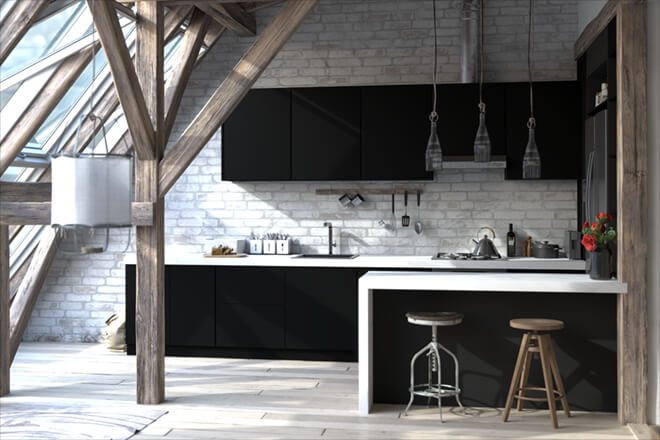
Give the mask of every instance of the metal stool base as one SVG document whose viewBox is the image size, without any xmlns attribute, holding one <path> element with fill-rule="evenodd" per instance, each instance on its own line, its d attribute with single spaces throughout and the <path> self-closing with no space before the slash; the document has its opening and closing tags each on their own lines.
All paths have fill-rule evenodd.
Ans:
<svg viewBox="0 0 660 440">
<path fill-rule="evenodd" d="M 430 398 L 437 398 L 441 424 L 443 423 L 442 414 L 442 398 L 454 396 L 459 406 L 465 415 L 465 409 L 462 404 L 459 396 L 461 392 L 459 384 L 459 363 L 457 357 L 449 350 L 441 344 L 437 342 L 437 331 L 436 326 L 432 326 L 432 341 L 416 353 L 411 360 L 410 369 L 410 399 L 408 404 L 404 411 L 403 415 L 406 416 L 414 400 L 415 396 L 427 397 L 427 404 L 430 404 Z M 444 351 L 453 359 L 455 368 L 455 384 L 453 385 L 440 383 L 441 377 L 441 365 L 440 350 Z M 415 384 L 415 378 L 414 367 L 417 360 L 421 355 L 426 355 L 428 359 L 428 382 L 423 384 Z M 437 382 L 433 383 L 433 373 L 437 371 Z"/>
</svg>

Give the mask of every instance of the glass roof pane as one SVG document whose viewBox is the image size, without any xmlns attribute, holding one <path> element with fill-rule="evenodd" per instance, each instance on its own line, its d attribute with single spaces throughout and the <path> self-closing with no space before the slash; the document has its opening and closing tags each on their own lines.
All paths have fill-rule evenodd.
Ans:
<svg viewBox="0 0 660 440">
<path fill-rule="evenodd" d="M 73 106 L 81 97 L 85 91 L 91 84 L 94 65 L 90 62 L 83 72 L 60 101 L 30 141 L 31 144 L 42 146 L 48 139 L 53 132 L 62 121 L 64 117 Z M 101 49 L 95 57 L 96 78 L 100 73 L 107 63 L 104 53 Z"/>
<path fill-rule="evenodd" d="M 73 38 L 70 32 L 72 25 L 86 8 L 83 2 L 78 2 L 54 15 L 32 26 L 2 64 L 0 68 L 0 77 L 6 78 L 22 70 L 45 56 L 71 43 Z M 92 23 L 88 13 L 87 28 Z M 82 37 L 79 30 L 78 38 Z"/>
<path fill-rule="evenodd" d="M 4 181 L 11 182 L 17 181 L 19 177 L 23 172 L 26 169 L 22 167 L 9 166 L 6 170 L 0 177 L 0 181 Z"/>
</svg>

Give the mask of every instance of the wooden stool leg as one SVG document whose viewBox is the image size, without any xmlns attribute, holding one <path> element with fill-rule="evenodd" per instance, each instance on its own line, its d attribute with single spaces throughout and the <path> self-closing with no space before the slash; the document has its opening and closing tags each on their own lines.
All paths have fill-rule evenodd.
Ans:
<svg viewBox="0 0 660 440">
<path fill-rule="evenodd" d="M 570 412 L 568 405 L 566 393 L 560 373 L 553 346 L 552 345 L 551 339 L 548 335 L 548 351 L 550 355 L 551 368 L 555 381 L 558 390 L 561 395 L 561 401 L 564 412 L 567 417 L 571 417 Z"/>
<path fill-rule="evenodd" d="M 548 334 L 538 335 L 539 350 L 540 354 L 545 386 L 546 392 L 553 428 L 558 428 L 558 424 L 556 410 L 554 390 L 550 361 L 551 354 L 548 349 L 548 345 L 550 342 Z"/>
<path fill-rule="evenodd" d="M 527 385 L 533 354 L 532 352 L 526 351 L 523 365 L 522 374 L 520 382 L 520 389 L 518 394 L 521 396 L 524 396 L 524 389 Z M 523 409 L 523 399 L 517 399 L 517 410 L 520 411 Z"/>
<path fill-rule="evenodd" d="M 529 342 L 530 338 L 528 333 L 524 333 L 522 339 L 519 352 L 515 366 L 514 371 L 509 390 L 503 415 L 503 421 L 506 422 L 508 418 L 512 405 L 514 396 L 517 392 L 522 371 L 523 360 L 528 350 Z"/>
</svg>

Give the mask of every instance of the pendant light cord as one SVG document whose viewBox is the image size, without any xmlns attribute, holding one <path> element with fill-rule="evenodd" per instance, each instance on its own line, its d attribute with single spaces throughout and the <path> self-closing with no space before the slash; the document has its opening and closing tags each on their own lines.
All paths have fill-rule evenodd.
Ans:
<svg viewBox="0 0 660 440">
<path fill-rule="evenodd" d="M 433 18 L 434 42 L 433 65 L 433 108 L 432 112 L 429 117 L 432 122 L 436 122 L 438 120 L 437 107 L 437 89 L 436 85 L 437 65 L 437 30 L 436 7 L 436 0 L 433 0 Z"/>
<path fill-rule="evenodd" d="M 482 91 L 483 87 L 484 67 L 484 1 L 480 0 L 480 5 L 479 9 L 480 17 L 480 67 L 479 90 L 479 106 L 481 112 L 485 111 L 485 105 L 483 101 Z"/>
<path fill-rule="evenodd" d="M 533 24 L 533 0 L 529 0 L 529 15 L 528 38 L 528 71 L 529 83 L 530 105 L 530 117 L 528 121 L 528 128 L 535 128 L 536 124 L 534 113 L 533 88 L 532 58 L 532 52 Z"/>
</svg>

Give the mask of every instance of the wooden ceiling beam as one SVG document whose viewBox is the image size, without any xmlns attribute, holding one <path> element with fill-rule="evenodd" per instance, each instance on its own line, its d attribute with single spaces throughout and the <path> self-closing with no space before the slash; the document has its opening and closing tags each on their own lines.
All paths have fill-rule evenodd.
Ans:
<svg viewBox="0 0 660 440">
<path fill-rule="evenodd" d="M 35 0 L 31 1 L 16 1 L 0 24 L 0 65 L 4 62 L 7 57 L 20 41 L 27 32 L 32 24 L 36 21 L 51 1 L 49 0 Z"/>
<path fill-rule="evenodd" d="M 242 6 L 236 3 L 229 3 L 225 4 L 217 3 L 210 5 L 210 8 L 218 12 L 220 16 L 215 20 L 218 20 L 220 24 L 231 30 L 240 36 L 256 36 L 256 22 L 255 17 L 251 14 L 246 12 Z"/>
<path fill-rule="evenodd" d="M 163 130 L 164 145 L 166 144 L 174 124 L 180 103 L 190 76 L 193 70 L 208 28 L 210 17 L 200 10 L 196 8 L 194 9 L 190 24 L 182 38 L 178 49 L 174 56 L 173 68 L 167 82 L 165 90 L 165 107 L 167 110 Z"/>
<path fill-rule="evenodd" d="M 275 0 L 273 1 L 253 2 L 248 5 L 243 6 L 245 7 L 246 12 L 250 13 L 276 5 L 280 3 L 285 0 Z"/>
<path fill-rule="evenodd" d="M 0 202 L 43 202 L 51 200 L 51 183 L 47 182 L 40 183 L 38 182 L 0 182 Z"/>
<path fill-rule="evenodd" d="M 155 157 L 152 147 L 156 141 L 156 135 L 154 129 L 133 63 L 122 33 L 113 5 L 108 2 L 96 2 L 92 0 L 86 0 L 93 17 L 95 26 L 102 44 L 111 71 L 117 94 L 133 138 L 136 142 L 135 151 L 139 158 L 147 159 Z"/>
<path fill-rule="evenodd" d="M 159 166 L 159 195 L 163 197 L 240 102 L 248 91 L 314 6 L 318 0 L 288 0 L 275 17 L 235 66 L 187 128 L 176 143 L 167 153 Z"/>
<path fill-rule="evenodd" d="M 10 326 L 10 342 L 9 346 L 10 354 L 10 360 L 13 361 L 19 345 L 37 300 L 40 291 L 46 278 L 51 264 L 56 254 L 57 246 L 60 240 L 60 236 L 54 228 L 48 228 L 42 233 L 39 244 L 34 253 L 24 278 L 19 287 L 10 308 L 9 318 Z"/>
<path fill-rule="evenodd" d="M 64 60 L 48 80 L 40 92 L 5 137 L 0 144 L 0 176 L 9 167 L 16 157 L 34 135 L 82 72 L 90 59 L 92 50 L 94 54 L 99 47 L 98 43 L 91 48 L 75 54 Z"/>
<path fill-rule="evenodd" d="M 7 225 L 0 225 L 0 397 L 10 393 L 10 368 L 11 364 L 10 335 L 11 334 L 9 317 L 10 315 L 10 269 L 9 264 L 10 260 L 9 245 L 9 233 Z"/>
<path fill-rule="evenodd" d="M 193 6 L 187 5 L 189 6 L 177 6 L 172 8 L 169 13 L 166 14 L 165 17 L 164 27 L 165 43 L 166 44 L 176 35 L 179 29 L 182 24 L 188 17 L 193 9 Z"/>
</svg>

